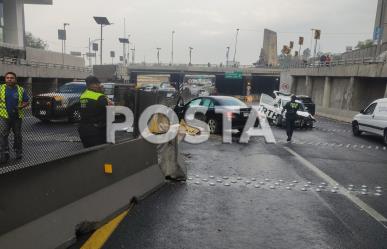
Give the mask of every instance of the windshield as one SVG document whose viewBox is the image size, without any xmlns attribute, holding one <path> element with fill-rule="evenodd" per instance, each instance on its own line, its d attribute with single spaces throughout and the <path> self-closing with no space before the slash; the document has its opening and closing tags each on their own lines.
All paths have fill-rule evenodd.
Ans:
<svg viewBox="0 0 387 249">
<path fill-rule="evenodd" d="M 239 106 L 245 108 L 247 107 L 247 105 L 241 101 L 237 99 L 233 98 L 224 98 L 220 99 L 217 99 L 217 100 L 220 104 L 222 106 Z"/>
<path fill-rule="evenodd" d="M 60 93 L 81 93 L 86 90 L 86 85 L 84 84 L 66 84 L 62 86 L 61 86 L 58 91 Z"/>
</svg>

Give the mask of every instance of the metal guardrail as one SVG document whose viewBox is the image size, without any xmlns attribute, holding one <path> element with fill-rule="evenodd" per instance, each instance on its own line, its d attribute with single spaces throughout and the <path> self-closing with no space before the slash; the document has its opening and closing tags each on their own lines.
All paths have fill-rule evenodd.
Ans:
<svg viewBox="0 0 387 249">
<path fill-rule="evenodd" d="M 55 69 L 63 69 L 72 71 L 83 72 L 91 73 L 92 69 L 88 67 L 80 67 L 68 65 L 58 64 L 49 63 L 33 61 L 28 61 L 23 59 L 6 57 L 0 57 L 0 63 L 3 64 L 10 64 L 23 66 L 32 67 L 48 68 Z"/>
<path fill-rule="evenodd" d="M 302 62 L 304 61 L 291 62 L 287 65 L 283 65 L 279 68 L 285 69 L 300 68 L 322 68 L 339 66 L 356 65 L 363 65 L 378 64 L 382 64 L 387 63 L 385 59 L 363 58 L 352 58 L 354 59 L 340 60 L 335 60 L 328 62 L 314 61 L 316 62 Z"/>
</svg>

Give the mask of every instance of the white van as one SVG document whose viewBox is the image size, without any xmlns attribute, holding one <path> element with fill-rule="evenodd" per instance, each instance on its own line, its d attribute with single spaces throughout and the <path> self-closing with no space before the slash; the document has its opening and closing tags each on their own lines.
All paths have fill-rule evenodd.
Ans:
<svg viewBox="0 0 387 249">
<path fill-rule="evenodd" d="M 367 132 L 382 136 L 386 145 L 387 143 L 387 98 L 382 98 L 384 99 L 379 99 L 373 102 L 364 110 L 363 110 L 353 118 L 352 125 L 354 135 L 357 136 L 361 135 L 362 132 Z"/>
</svg>

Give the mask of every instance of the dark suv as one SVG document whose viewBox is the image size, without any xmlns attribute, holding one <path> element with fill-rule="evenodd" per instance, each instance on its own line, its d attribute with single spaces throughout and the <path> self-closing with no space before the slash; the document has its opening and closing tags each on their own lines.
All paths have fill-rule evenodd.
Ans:
<svg viewBox="0 0 387 249">
<path fill-rule="evenodd" d="M 315 103 L 313 102 L 311 97 L 302 95 L 297 95 L 299 96 L 296 96 L 298 100 L 299 100 L 303 103 L 306 108 L 305 108 L 307 112 L 308 112 L 312 115 L 314 116 L 315 114 Z"/>
<path fill-rule="evenodd" d="M 49 121 L 59 119 L 67 119 L 71 122 L 76 122 L 80 121 L 80 109 L 79 99 L 81 95 L 86 89 L 86 82 L 69 82 L 60 87 L 58 91 L 49 93 L 41 94 L 33 97 L 32 102 L 32 112 L 33 116 L 43 121 Z"/>
</svg>

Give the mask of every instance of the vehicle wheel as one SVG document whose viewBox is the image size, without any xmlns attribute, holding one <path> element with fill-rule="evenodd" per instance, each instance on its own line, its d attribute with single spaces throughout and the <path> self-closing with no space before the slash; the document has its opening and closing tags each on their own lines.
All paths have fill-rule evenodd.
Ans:
<svg viewBox="0 0 387 249">
<path fill-rule="evenodd" d="M 74 123 L 80 122 L 81 118 L 80 109 L 76 107 L 75 107 L 73 108 L 72 108 L 69 114 L 69 122 Z"/>
<path fill-rule="evenodd" d="M 275 121 L 274 122 L 277 127 L 282 127 L 282 116 L 281 115 L 277 115 Z"/>
<path fill-rule="evenodd" d="M 211 118 L 207 121 L 210 131 L 211 134 L 215 134 L 219 133 L 219 127 L 218 123 L 215 119 Z"/>
<path fill-rule="evenodd" d="M 384 136 L 383 139 L 384 137 L 383 141 L 384 139 L 384 144 L 387 145 L 387 128 L 384 132 Z"/>
<path fill-rule="evenodd" d="M 360 131 L 358 122 L 355 122 L 355 120 L 352 124 L 353 135 L 356 136 L 360 136 L 362 132 Z"/>
</svg>

